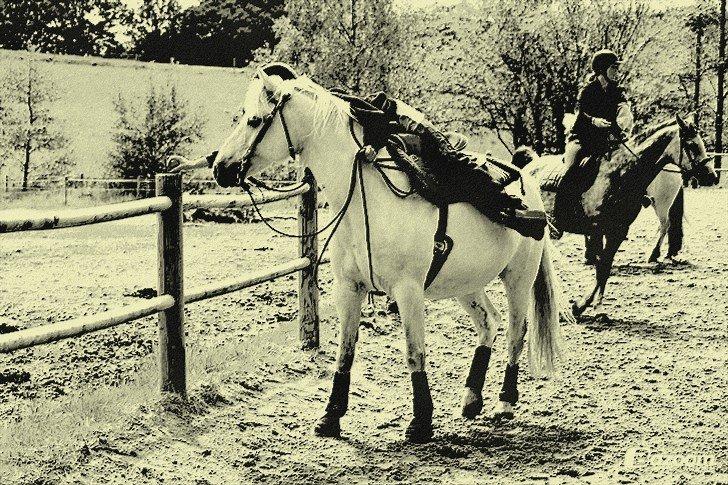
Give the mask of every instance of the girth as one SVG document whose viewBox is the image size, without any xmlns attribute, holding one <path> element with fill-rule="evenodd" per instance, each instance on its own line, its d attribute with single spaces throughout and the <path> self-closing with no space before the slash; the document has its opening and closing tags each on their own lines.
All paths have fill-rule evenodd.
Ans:
<svg viewBox="0 0 728 485">
<path fill-rule="evenodd" d="M 446 233 L 448 218 L 448 214 L 449 204 L 438 205 L 438 225 L 434 236 L 433 257 L 427 275 L 424 286 L 425 290 L 429 287 L 439 273 L 444 264 L 448 258 L 454 244 L 452 239 Z"/>
</svg>

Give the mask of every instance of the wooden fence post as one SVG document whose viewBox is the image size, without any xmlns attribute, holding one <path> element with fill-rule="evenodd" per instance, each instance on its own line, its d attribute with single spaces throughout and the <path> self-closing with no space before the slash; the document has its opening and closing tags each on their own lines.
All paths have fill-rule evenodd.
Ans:
<svg viewBox="0 0 728 485">
<path fill-rule="evenodd" d="M 168 294 L 175 299 L 175 305 L 159 314 L 160 387 L 162 392 L 172 392 L 186 398 L 186 368 L 184 319 L 182 212 L 182 175 L 178 174 L 156 174 L 156 195 L 169 197 L 172 201 L 172 206 L 158 215 L 158 295 Z"/>
<path fill-rule="evenodd" d="M 68 196 L 68 183 L 69 185 L 68 179 L 68 175 L 64 176 L 62 181 L 63 185 L 63 204 L 67 206 Z"/>
<path fill-rule="evenodd" d="M 9 176 L 7 175 L 5 175 L 5 191 L 6 193 L 9 192 Z"/>
<path fill-rule="evenodd" d="M 140 198 L 141 182 L 142 179 L 141 176 L 139 176 L 137 177 L 136 186 L 136 194 L 135 196 L 137 199 Z"/>
<path fill-rule="evenodd" d="M 310 266 L 300 271 L 298 276 L 299 286 L 298 294 L 299 304 L 299 335 L 304 349 L 310 349 L 319 347 L 319 314 L 318 309 L 319 295 L 316 263 L 318 256 L 318 238 L 315 234 L 311 236 L 299 239 L 299 256 L 308 258 L 311 262 Z M 303 181 L 310 185 L 310 190 L 300 195 L 298 211 L 298 222 L 299 234 L 314 234 L 317 230 L 317 187 L 315 179 L 310 170 L 306 168 L 304 172 Z"/>
</svg>

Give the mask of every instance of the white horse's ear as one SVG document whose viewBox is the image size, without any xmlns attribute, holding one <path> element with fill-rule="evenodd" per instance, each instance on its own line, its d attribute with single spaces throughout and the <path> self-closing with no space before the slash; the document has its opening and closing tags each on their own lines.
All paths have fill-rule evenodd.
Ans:
<svg viewBox="0 0 728 485">
<path fill-rule="evenodd" d="M 262 80 L 265 90 L 272 94 L 277 90 L 282 80 L 279 76 L 272 76 L 265 73 L 263 69 L 259 69 L 257 73 L 258 78 Z"/>
</svg>

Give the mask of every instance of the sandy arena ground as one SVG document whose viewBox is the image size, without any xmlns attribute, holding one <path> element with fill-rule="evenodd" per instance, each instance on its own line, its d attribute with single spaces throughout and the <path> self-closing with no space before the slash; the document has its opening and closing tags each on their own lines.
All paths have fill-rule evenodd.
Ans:
<svg viewBox="0 0 728 485">
<path fill-rule="evenodd" d="M 618 254 L 603 307 L 562 328 L 567 353 L 559 374 L 549 380 L 533 379 L 525 369 L 520 376 L 520 398 L 515 421 L 494 424 L 484 415 L 471 422 L 460 417 L 460 398 L 475 342 L 475 330 L 455 301 L 430 302 L 427 307 L 428 370 L 435 407 L 436 437 L 429 445 L 411 445 L 403 441 L 403 432 L 411 416 L 411 390 L 402 352 L 404 338 L 397 319 L 382 315 L 382 298 L 365 311 L 352 379 L 349 413 L 342 421 L 342 440 L 316 438 L 311 431 L 315 421 L 323 412 L 330 388 L 336 336 L 329 269 L 323 269 L 322 349 L 309 353 L 297 349 L 295 276 L 244 291 L 187 306 L 190 359 L 208 359 L 215 366 L 220 391 L 196 411 L 162 412 L 152 406 L 128 410 L 128 427 L 105 431 L 96 442 L 79 449 L 79 457 L 70 469 L 52 470 L 39 483 L 541 483 L 627 483 L 638 480 L 659 483 L 728 483 L 728 445 L 726 441 L 728 270 L 728 190 L 704 189 L 687 193 L 686 245 L 682 264 L 645 265 L 657 223 L 652 209 L 643 211 Z M 91 227 L 0 236 L 0 332 L 61 320 L 134 302 L 140 289 L 156 286 L 156 221 L 152 216 Z M 28 402 L 126 383 L 156 346 L 156 319 L 147 318 L 128 325 L 0 357 L 0 413 L 6 421 L 27 409 Z M 263 267 L 294 255 L 294 242 L 273 235 L 261 224 L 187 224 L 185 228 L 185 277 L 188 288 Z M 556 243 L 556 261 L 568 298 L 582 293 L 590 283 L 592 269 L 583 265 L 582 237 L 569 234 Z M 496 403 L 506 357 L 502 328 L 497 337 L 485 388 L 486 412 Z M 503 287 L 497 281 L 489 286 L 490 299 L 506 315 Z M 225 359 L 237 371 L 225 374 L 225 361 L 214 363 L 215 350 L 235 348 Z M 29 478 L 15 471 L 14 476 L 0 474 L 0 483 L 26 483 Z M 207 381 L 192 382 L 193 395 L 204 398 Z M 294 227 L 294 218 L 274 220 L 281 227 Z"/>
</svg>

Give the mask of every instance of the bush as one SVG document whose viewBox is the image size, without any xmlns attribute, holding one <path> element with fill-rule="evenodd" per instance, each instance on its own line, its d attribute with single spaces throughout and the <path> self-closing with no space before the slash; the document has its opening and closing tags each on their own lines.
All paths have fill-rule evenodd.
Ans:
<svg viewBox="0 0 728 485">
<path fill-rule="evenodd" d="M 153 178 L 155 174 L 165 171 L 166 161 L 171 154 L 188 155 L 190 146 L 202 137 L 203 120 L 197 115 L 190 112 L 188 102 L 180 98 L 174 85 L 167 84 L 162 87 L 151 85 L 144 101 L 137 104 L 126 100 L 120 93 L 114 104 L 118 119 L 113 137 L 115 148 L 110 155 L 110 175 L 125 178 Z"/>
</svg>

